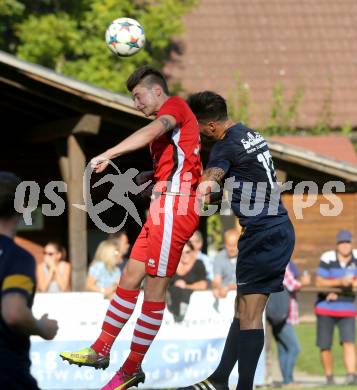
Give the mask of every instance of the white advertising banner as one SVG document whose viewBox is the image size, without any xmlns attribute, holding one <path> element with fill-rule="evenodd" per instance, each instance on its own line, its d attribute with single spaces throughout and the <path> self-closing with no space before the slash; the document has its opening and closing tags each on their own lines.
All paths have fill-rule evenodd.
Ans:
<svg viewBox="0 0 357 390">
<path fill-rule="evenodd" d="M 104 371 L 86 367 L 79 367 L 63 362 L 59 355 L 60 351 L 74 351 L 89 346 L 99 335 L 102 323 L 109 301 L 104 299 L 100 293 L 60 293 L 56 294 L 36 294 L 33 310 L 37 317 L 45 313 L 59 321 L 59 331 L 54 341 L 45 341 L 35 336 L 31 338 L 32 345 L 31 349 L 32 373 L 37 380 L 41 389 L 99 389 L 113 376 L 128 355 L 133 330 L 136 319 L 140 313 L 142 294 L 131 318 L 122 331 L 112 348 L 110 366 Z M 235 293 L 231 292 L 228 297 L 219 301 L 218 311 L 214 307 L 214 299 L 211 291 L 193 293 L 184 319 L 180 324 L 175 322 L 170 312 L 166 308 L 162 327 L 149 350 L 143 363 L 143 369 L 146 375 L 146 380 L 142 388 L 175 388 L 191 384 L 205 378 L 215 369 L 218 364 L 233 315 Z M 264 364 L 265 356 L 263 350 L 256 373 L 255 382 L 258 386 L 264 383 Z M 230 380 L 232 384 L 237 384 L 237 367 L 233 370 Z"/>
</svg>

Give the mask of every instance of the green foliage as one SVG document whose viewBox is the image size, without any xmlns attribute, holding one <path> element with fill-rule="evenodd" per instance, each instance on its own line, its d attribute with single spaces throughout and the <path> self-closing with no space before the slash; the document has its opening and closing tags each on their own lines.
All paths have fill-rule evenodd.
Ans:
<svg viewBox="0 0 357 390">
<path fill-rule="evenodd" d="M 230 93 L 227 105 L 228 105 L 228 110 L 230 115 L 235 121 L 240 122 L 246 125 L 249 123 L 249 102 L 250 104 L 249 88 L 248 84 L 242 82 L 240 73 L 236 71 L 235 78 L 236 83 L 234 89 Z"/>
<path fill-rule="evenodd" d="M 9 51 L 13 51 L 16 44 L 16 40 L 13 32 L 13 28 L 14 24 L 20 21 L 23 16 L 25 9 L 25 5 L 21 1 L 13 0 L 0 0 L 0 48 L 5 49 L 6 47 Z"/>
<path fill-rule="evenodd" d="M 292 133 L 296 128 L 296 123 L 298 116 L 298 109 L 304 95 L 304 89 L 301 87 L 297 88 L 292 97 L 291 101 L 287 103 L 285 102 L 284 91 L 283 87 L 279 82 L 274 86 L 273 93 L 273 102 L 268 120 L 264 131 L 271 135 L 275 135 L 287 133 Z"/>
<path fill-rule="evenodd" d="M 78 79 L 120 92 L 126 92 L 125 81 L 132 71 L 139 66 L 147 63 L 161 68 L 170 53 L 172 37 L 183 31 L 181 17 L 195 5 L 196 0 L 120 0 L 80 0 L 76 1 L 64 0 L 59 1 L 43 0 L 24 1 L 6 0 L 0 0 L 0 21 L 6 10 L 10 8 L 11 16 L 9 24 L 3 28 L 7 28 L 12 38 L 12 46 L 0 41 L 1 48 L 16 53 L 20 58 L 46 66 Z M 110 22 L 119 17 L 131 17 L 138 20 L 143 26 L 145 30 L 147 41 L 146 47 L 135 56 L 127 58 L 121 58 L 112 54 L 106 46 L 104 38 L 105 31 Z"/>
<path fill-rule="evenodd" d="M 324 99 L 322 105 L 318 120 L 316 124 L 312 129 L 312 133 L 315 134 L 326 134 L 331 132 L 331 128 L 330 124 L 331 124 L 333 119 L 332 110 L 332 98 L 333 90 L 332 85 L 332 81 L 330 78 L 329 83 L 329 88 L 327 94 Z"/>
<path fill-rule="evenodd" d="M 298 358 L 296 367 L 297 371 L 306 373 L 312 375 L 323 375 L 323 370 L 320 361 L 319 350 L 316 346 L 316 324 L 307 324 L 303 323 L 295 327 L 297 335 L 301 348 L 301 352 Z M 340 376 L 345 375 L 345 370 L 343 360 L 343 351 L 339 343 L 338 329 L 335 329 L 333 346 L 332 347 L 332 351 L 334 359 L 334 369 L 335 375 Z"/>
<path fill-rule="evenodd" d="M 208 247 L 213 250 L 217 251 L 221 249 L 223 244 L 222 234 L 223 230 L 222 222 L 219 213 L 217 213 L 207 218 L 207 227 Z"/>
<path fill-rule="evenodd" d="M 276 83 L 273 89 L 272 98 L 272 103 L 269 115 L 262 127 L 262 131 L 268 136 L 291 134 L 299 134 L 302 130 L 298 128 L 299 110 L 304 97 L 304 88 L 301 86 L 297 87 L 289 101 L 286 100 L 284 89 L 282 83 Z M 239 72 L 236 72 L 234 89 L 230 91 L 227 103 L 229 112 L 233 120 L 244 123 L 249 126 L 250 110 L 252 104 L 254 104 L 250 98 L 248 85 L 243 81 Z M 329 134 L 332 130 L 331 126 L 333 119 L 332 105 L 333 91 L 333 87 L 332 80 L 329 80 L 329 87 L 327 93 L 322 102 L 320 112 L 316 124 L 309 129 L 309 134 Z M 351 123 L 346 123 L 340 131 L 345 135 L 349 135 L 353 129 Z"/>
</svg>

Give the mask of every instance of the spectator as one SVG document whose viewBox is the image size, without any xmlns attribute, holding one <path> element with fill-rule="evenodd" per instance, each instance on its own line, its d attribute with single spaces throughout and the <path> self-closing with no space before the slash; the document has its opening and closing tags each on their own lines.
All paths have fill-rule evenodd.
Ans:
<svg viewBox="0 0 357 390">
<path fill-rule="evenodd" d="M 110 298 L 116 289 L 121 274 L 120 265 L 124 255 L 124 251 L 128 251 L 126 247 L 118 248 L 117 241 L 111 240 L 105 240 L 100 243 L 97 249 L 93 260 L 89 268 L 86 284 L 86 288 L 88 291 L 101 292 L 105 298 Z"/>
<path fill-rule="evenodd" d="M 303 275 L 300 282 L 294 274 L 295 266 L 290 262 L 286 270 L 283 283 L 286 290 L 289 295 L 289 303 L 287 317 L 283 323 L 276 326 L 272 325 L 273 335 L 277 343 L 277 348 L 280 368 L 283 379 L 283 385 L 294 384 L 293 373 L 297 357 L 300 351 L 300 347 L 293 325 L 299 324 L 299 318 L 298 305 L 296 297 L 296 292 L 303 286 L 310 284 L 311 280 L 309 275 Z"/>
<path fill-rule="evenodd" d="M 120 262 L 119 267 L 122 272 L 128 260 L 127 254 L 128 254 L 130 246 L 129 242 L 128 237 L 125 231 L 121 230 L 123 231 L 117 231 L 119 232 L 109 234 L 108 239 L 113 240 L 115 241 L 118 249 L 122 254 L 122 262 Z"/>
<path fill-rule="evenodd" d="M 225 248 L 217 254 L 214 260 L 213 271 L 214 275 L 212 285 L 213 289 L 213 293 L 216 299 L 223 298 L 227 296 L 228 291 L 237 289 L 235 272 L 238 253 L 238 244 L 239 234 L 236 229 L 230 229 L 225 232 L 224 237 L 224 242 Z M 216 300 L 216 305 L 219 303 Z"/>
<path fill-rule="evenodd" d="M 352 249 L 352 236 L 350 232 L 346 230 L 342 230 L 337 234 L 336 245 L 336 250 L 329 251 L 322 254 L 317 272 L 316 281 L 316 286 L 325 288 L 338 288 L 337 292 L 333 291 L 325 293 L 319 293 L 315 308 L 315 312 L 317 316 L 317 345 L 320 349 L 320 355 L 327 381 L 327 384 L 334 384 L 333 367 L 333 358 L 331 350 L 334 328 L 337 325 L 339 329 L 340 341 L 343 347 L 343 354 L 346 373 L 346 384 L 357 384 L 356 374 L 355 323 L 355 317 L 357 313 L 356 307 L 354 302 L 355 298 L 353 291 L 353 287 L 357 287 L 357 251 Z"/>
<path fill-rule="evenodd" d="M 66 250 L 62 245 L 55 241 L 51 241 L 46 244 L 44 248 L 44 252 L 43 261 L 37 265 L 37 275 L 38 291 L 52 293 L 69 291 L 70 287 L 71 267 L 69 262 L 66 261 Z"/>
<path fill-rule="evenodd" d="M 0 368 L 1 388 L 5 390 L 16 389 L 39 390 L 35 379 L 31 376 L 30 369 L 31 362 L 29 357 L 30 341 L 30 335 L 37 335 L 47 340 L 54 339 L 58 329 L 57 321 L 49 319 L 45 313 L 38 321 L 34 316 L 31 309 L 35 292 L 35 260 L 32 255 L 14 242 L 14 237 L 19 217 L 14 208 L 15 191 L 21 180 L 10 172 L 0 172 L 0 284 L 1 288 L 0 303 L 1 310 L 0 317 Z"/>
<path fill-rule="evenodd" d="M 207 273 L 207 277 L 211 282 L 213 279 L 213 261 L 211 257 L 210 257 L 206 254 L 202 252 L 203 240 L 203 238 L 201 232 L 197 230 L 198 231 L 195 231 L 190 240 L 196 252 L 196 257 L 197 259 L 202 261 L 205 267 Z"/>
<path fill-rule="evenodd" d="M 180 322 L 183 320 L 187 310 L 191 295 L 193 291 L 207 290 L 208 286 L 207 272 L 202 261 L 196 258 L 196 252 L 192 243 L 189 240 L 185 246 L 184 246 L 180 260 L 176 273 L 172 278 L 168 290 L 168 309 L 173 315 L 176 322 Z"/>
</svg>

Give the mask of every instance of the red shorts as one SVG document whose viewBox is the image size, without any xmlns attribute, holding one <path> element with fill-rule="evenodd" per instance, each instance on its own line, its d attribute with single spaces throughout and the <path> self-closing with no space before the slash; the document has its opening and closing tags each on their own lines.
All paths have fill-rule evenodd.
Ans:
<svg viewBox="0 0 357 390">
<path fill-rule="evenodd" d="M 161 195 L 151 202 L 148 218 L 141 231 L 131 251 L 130 258 L 146 263 L 146 273 L 150 275 L 163 277 L 167 276 L 171 276 L 175 274 L 182 252 L 184 246 L 198 227 L 199 222 L 198 207 L 194 196 L 185 196 Z"/>
</svg>

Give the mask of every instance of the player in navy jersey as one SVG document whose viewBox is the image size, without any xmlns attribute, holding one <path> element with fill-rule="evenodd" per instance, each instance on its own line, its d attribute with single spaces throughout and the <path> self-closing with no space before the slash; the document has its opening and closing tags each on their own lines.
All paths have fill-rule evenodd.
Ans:
<svg viewBox="0 0 357 390">
<path fill-rule="evenodd" d="M 20 181 L 13 173 L 0 171 L 0 286 L 1 290 L 0 303 L 1 308 L 0 321 L 0 387 L 5 390 L 39 390 L 36 381 L 30 374 L 30 361 L 29 357 L 30 335 L 38 335 L 45 339 L 53 339 L 57 332 L 58 326 L 55 320 L 48 319 L 46 314 L 36 321 L 31 311 L 35 289 L 35 261 L 32 255 L 22 248 L 15 244 L 13 239 L 19 217 L 14 208 L 15 190 Z"/>
<path fill-rule="evenodd" d="M 184 389 L 219 390 L 228 390 L 228 377 L 238 359 L 239 380 L 237 390 L 252 390 L 255 371 L 264 343 L 264 336 L 262 316 L 269 294 L 283 290 L 283 280 L 286 267 L 291 257 L 295 241 L 294 230 L 287 213 L 280 200 L 280 196 L 272 159 L 266 141 L 259 133 L 240 124 L 236 124 L 228 117 L 226 103 L 220 95 L 212 92 L 202 92 L 189 96 L 188 103 L 198 120 L 201 133 L 216 142 L 211 151 L 209 161 L 203 174 L 202 181 L 223 183 L 225 179 L 231 178 L 235 182 L 231 187 L 231 206 L 234 212 L 238 216 L 243 229 L 238 245 L 239 250 L 236 269 L 237 285 L 237 301 L 234 319 L 228 334 L 220 364 L 211 377 Z M 210 204 L 214 195 L 211 184 L 203 193 L 205 203 Z"/>
</svg>

